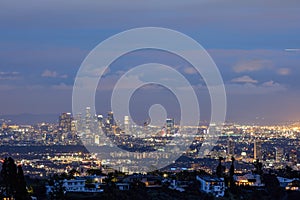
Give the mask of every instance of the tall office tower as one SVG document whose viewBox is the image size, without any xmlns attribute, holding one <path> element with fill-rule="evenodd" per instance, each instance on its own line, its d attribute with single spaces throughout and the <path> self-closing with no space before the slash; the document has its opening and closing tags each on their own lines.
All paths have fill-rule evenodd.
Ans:
<svg viewBox="0 0 300 200">
<path fill-rule="evenodd" d="M 103 124 L 103 115 L 97 115 L 97 119 L 99 126 L 102 126 Z"/>
<path fill-rule="evenodd" d="M 254 141 L 254 157 L 255 161 L 257 159 L 261 160 L 262 158 L 262 148 L 261 144 L 262 145 L 261 141 Z"/>
<path fill-rule="evenodd" d="M 76 130 L 77 131 L 81 133 L 83 131 L 83 127 L 84 127 L 82 115 L 81 113 L 77 113 L 74 118 L 75 120 L 74 119 Z"/>
<path fill-rule="evenodd" d="M 71 126 L 72 121 L 72 117 L 71 113 L 62 113 L 59 117 L 59 127 L 61 131 L 66 133 L 67 132 L 71 132 L 71 130 L 72 124 Z"/>
<path fill-rule="evenodd" d="M 95 144 L 99 145 L 100 143 L 100 136 L 99 135 L 95 135 Z"/>
<path fill-rule="evenodd" d="M 77 130 L 76 123 L 78 122 L 76 120 L 72 120 L 71 123 L 71 132 L 76 134 Z"/>
<path fill-rule="evenodd" d="M 174 124 L 174 119 L 166 119 L 166 126 L 167 132 L 170 132 L 174 130 L 174 128 L 175 122 Z"/>
<path fill-rule="evenodd" d="M 124 130 L 126 134 L 127 132 L 127 135 L 130 131 L 130 123 L 129 116 L 124 116 Z"/>
<path fill-rule="evenodd" d="M 113 113 L 111 110 L 109 113 L 108 111 L 108 114 L 107 119 L 110 125 L 112 126 L 116 125 L 115 124 Z"/>
<path fill-rule="evenodd" d="M 77 137 L 77 129 L 76 125 L 77 121 L 76 120 L 72 120 L 71 125 L 71 134 L 72 140 L 75 140 Z"/>
<path fill-rule="evenodd" d="M 235 152 L 235 142 L 231 139 L 229 139 L 228 142 L 227 151 L 228 155 L 229 155 L 233 156 Z"/>
<path fill-rule="evenodd" d="M 90 129 L 91 118 L 91 114 L 90 107 L 86 107 L 85 119 L 85 123 L 86 129 Z"/>
<path fill-rule="evenodd" d="M 284 149 L 280 147 L 276 147 L 276 150 L 275 161 L 278 163 L 282 162 L 284 158 Z"/>
</svg>

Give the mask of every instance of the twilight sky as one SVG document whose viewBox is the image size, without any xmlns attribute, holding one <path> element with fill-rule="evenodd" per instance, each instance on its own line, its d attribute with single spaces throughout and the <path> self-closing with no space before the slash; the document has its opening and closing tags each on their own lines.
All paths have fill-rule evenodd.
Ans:
<svg viewBox="0 0 300 200">
<path fill-rule="evenodd" d="M 191 37 L 201 44 L 209 53 L 217 65 L 224 80 L 227 96 L 227 120 L 242 122 L 258 122 L 264 123 L 300 120 L 300 3 L 296 0 L 279 1 L 275 0 L 263 1 L 253 0 L 249 1 L 213 0 L 159 0 L 147 1 L 143 0 L 55 1 L 26 1 L 1 0 L 0 8 L 0 115 L 28 113 L 39 114 L 70 112 L 72 103 L 72 88 L 77 71 L 85 58 L 92 49 L 102 41 L 115 34 L 128 29 L 149 26 L 170 28 L 181 32 Z M 109 111 L 110 88 L 116 81 L 121 72 L 128 70 L 131 66 L 155 60 L 177 67 L 186 66 L 182 71 L 196 88 L 201 88 L 197 92 L 198 97 L 202 103 L 203 119 L 209 119 L 209 99 L 205 90 L 201 87 L 196 87 L 203 84 L 200 77 L 185 63 L 170 55 L 164 56 L 160 61 L 159 52 L 145 52 L 132 53 L 118 60 L 104 78 L 102 88 L 97 93 L 97 111 L 103 113 Z M 149 87 L 143 89 L 135 94 L 136 99 L 132 100 L 137 116 L 142 116 L 145 108 L 160 99 L 169 108 L 171 115 L 177 115 L 171 105 L 177 105 L 173 96 L 162 90 Z M 149 101 L 150 96 L 156 96 L 155 100 Z"/>
</svg>

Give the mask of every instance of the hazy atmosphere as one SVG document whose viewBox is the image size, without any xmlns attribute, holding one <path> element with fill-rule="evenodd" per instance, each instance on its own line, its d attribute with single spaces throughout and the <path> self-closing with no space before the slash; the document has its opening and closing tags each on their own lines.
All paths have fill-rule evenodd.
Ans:
<svg viewBox="0 0 300 200">
<path fill-rule="evenodd" d="M 227 120 L 241 122 L 252 122 L 269 123 L 300 119 L 300 78 L 300 46 L 299 5 L 298 1 L 233 1 L 201 0 L 179 1 L 175 0 L 153 1 L 124 0 L 120 1 L 76 1 L 0 1 L 0 90 L 1 94 L 0 103 L 0 115 L 39 114 L 55 114 L 72 111 L 72 88 L 77 71 L 85 58 L 92 49 L 102 41 L 113 35 L 131 28 L 152 26 L 170 28 L 181 32 L 196 40 L 206 49 L 217 65 L 224 81 L 227 95 Z M 109 87 L 114 81 L 104 81 L 105 89 L 99 90 L 97 94 L 97 112 L 104 113 L 110 110 L 107 101 L 110 97 Z M 106 76 L 105 80 L 114 80 L 119 72 L 139 63 L 138 61 L 132 62 L 133 53 L 128 59 L 120 59 Z M 209 118 L 209 99 L 205 90 L 198 87 L 197 96 L 203 103 L 201 113 L 204 120 Z M 202 85 L 201 77 L 194 74 L 194 70 L 182 63 L 186 67 L 183 72 L 195 87 Z M 140 96 L 137 92 L 136 108 L 141 107 L 148 97 L 141 92 Z M 156 91 L 156 97 L 165 100 L 171 97 L 165 92 Z M 152 52 L 146 59 L 160 61 L 157 56 L 157 52 Z M 161 61 L 172 66 L 172 61 Z M 170 60 L 175 60 L 169 55 Z M 139 59 L 144 55 L 138 55 Z"/>
</svg>

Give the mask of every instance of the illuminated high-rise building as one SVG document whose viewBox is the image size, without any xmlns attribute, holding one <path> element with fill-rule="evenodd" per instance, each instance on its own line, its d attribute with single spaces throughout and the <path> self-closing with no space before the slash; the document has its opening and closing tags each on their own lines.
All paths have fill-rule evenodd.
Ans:
<svg viewBox="0 0 300 200">
<path fill-rule="evenodd" d="M 99 135 L 95 135 L 95 144 L 99 145 L 100 143 L 100 136 Z"/>
<path fill-rule="evenodd" d="M 59 127 L 61 131 L 65 133 L 70 132 L 71 132 L 72 124 L 72 119 L 73 121 L 71 113 L 62 113 L 59 117 Z"/>
<path fill-rule="evenodd" d="M 103 115 L 97 115 L 97 120 L 99 121 L 103 121 Z"/>
<path fill-rule="evenodd" d="M 130 123 L 129 116 L 124 116 L 124 129 L 125 133 L 129 133 L 130 131 Z"/>
<path fill-rule="evenodd" d="M 174 130 L 175 122 L 174 124 L 174 119 L 166 119 L 166 128 L 168 132 L 172 132 L 170 131 Z"/>
<path fill-rule="evenodd" d="M 254 157 L 255 161 L 257 159 L 261 160 L 262 158 L 262 145 L 261 141 L 254 141 Z"/>
<path fill-rule="evenodd" d="M 97 115 L 97 120 L 100 127 L 102 127 L 103 123 L 103 115 Z"/>
<path fill-rule="evenodd" d="M 91 129 L 90 128 L 91 122 L 91 114 L 90 107 L 86 107 L 85 120 L 85 125 L 87 130 Z"/>
<path fill-rule="evenodd" d="M 109 112 L 108 113 L 107 118 L 107 122 L 112 126 L 116 125 L 115 124 L 114 116 L 112 111 L 111 111 Z"/>
<path fill-rule="evenodd" d="M 111 110 L 109 113 L 108 111 L 107 117 L 105 123 L 105 127 L 106 129 L 111 131 L 113 128 L 114 125 L 115 127 L 115 122 L 113 113 Z"/>
</svg>

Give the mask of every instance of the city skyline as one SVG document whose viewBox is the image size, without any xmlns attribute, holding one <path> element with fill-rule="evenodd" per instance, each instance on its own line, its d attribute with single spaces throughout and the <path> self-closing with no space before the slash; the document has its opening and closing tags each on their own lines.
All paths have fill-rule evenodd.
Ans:
<svg viewBox="0 0 300 200">
<path fill-rule="evenodd" d="M 193 137 L 192 143 L 187 146 L 188 148 L 180 152 L 181 156 L 203 161 L 202 170 L 209 166 L 210 161 L 216 161 L 220 156 L 228 162 L 233 155 L 241 165 L 241 171 L 245 166 L 248 170 L 249 165 L 258 160 L 262 161 L 265 167 L 269 169 L 280 169 L 287 165 L 295 169 L 299 169 L 298 159 L 299 157 L 299 135 L 300 125 L 264 126 L 244 125 L 233 123 L 224 123 L 222 130 L 216 126 L 218 141 L 212 149 L 201 153 L 201 146 L 208 148 L 205 138 L 211 134 L 209 125 L 200 125 L 196 127 L 181 127 L 174 123 L 173 119 L 166 119 L 164 125 L 160 127 L 151 126 L 138 128 L 133 125 L 125 126 L 128 122 L 128 118 L 124 116 L 124 122 L 116 123 L 112 112 L 108 112 L 106 116 L 99 115 L 97 116 L 90 115 L 90 108 L 87 108 L 85 114 L 74 117 L 69 113 L 61 113 L 57 118 L 59 119 L 58 123 L 41 123 L 34 125 L 15 125 L 5 122 L 1 124 L 0 129 L 2 156 L 11 154 L 25 160 L 18 161 L 29 167 L 32 165 L 30 159 L 31 152 L 27 160 L 27 153 L 19 149 L 26 149 L 26 151 L 32 152 L 42 160 L 47 163 L 49 156 L 45 156 L 37 149 L 44 149 L 45 153 L 53 150 L 54 155 L 61 156 L 63 160 L 67 154 L 71 163 L 73 159 L 77 160 L 83 154 L 103 164 L 117 169 L 124 168 L 127 172 L 132 171 L 133 166 L 137 172 L 137 166 L 132 164 L 142 162 L 145 158 L 147 163 L 154 162 L 158 157 L 163 156 L 164 162 L 171 158 L 177 150 L 173 149 L 171 154 L 166 151 L 166 144 L 173 145 L 183 141 L 176 139 L 176 137 L 183 138 L 186 142 L 188 134 Z M 27 171 L 28 174 L 41 176 L 35 172 L 40 170 L 39 166 L 37 169 L 32 171 Z M 191 164 L 187 159 L 184 163 L 178 164 L 185 168 Z M 53 173 L 52 168 L 43 172 L 42 176 Z M 64 165 L 60 166 L 60 170 L 65 171 Z M 120 148 L 118 149 L 112 146 L 112 142 Z M 171 163 L 167 168 L 173 168 Z M 139 168 L 139 170 L 145 170 L 148 168 Z M 131 164 L 126 163 L 129 158 Z M 53 148 L 59 150 L 57 153 Z M 160 150 L 165 148 L 165 152 Z M 57 163 L 54 158 L 53 163 Z M 206 169 L 211 173 L 211 169 Z M 100 128 L 103 132 L 99 131 Z"/>
</svg>

